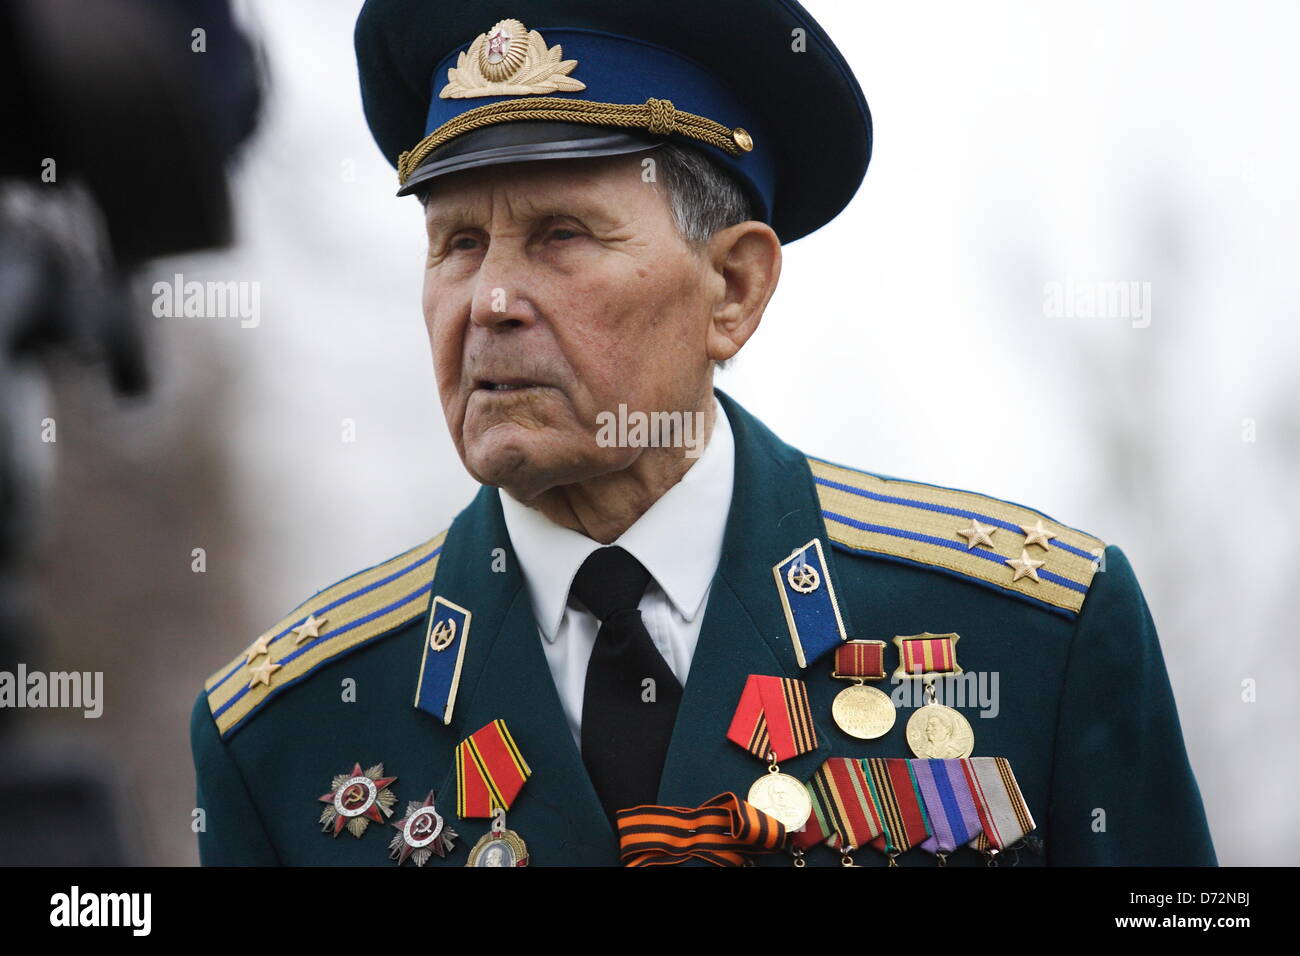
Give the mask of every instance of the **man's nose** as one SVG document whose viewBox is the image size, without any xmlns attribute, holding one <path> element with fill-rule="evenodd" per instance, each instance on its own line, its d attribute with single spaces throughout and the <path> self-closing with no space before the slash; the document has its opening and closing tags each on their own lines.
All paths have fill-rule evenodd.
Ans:
<svg viewBox="0 0 1300 956">
<path fill-rule="evenodd" d="M 472 300 L 470 318 L 476 324 L 489 329 L 523 328 L 534 323 L 536 316 L 534 308 L 525 291 L 528 285 L 526 265 L 508 253 L 490 249 L 480 267 Z"/>
</svg>

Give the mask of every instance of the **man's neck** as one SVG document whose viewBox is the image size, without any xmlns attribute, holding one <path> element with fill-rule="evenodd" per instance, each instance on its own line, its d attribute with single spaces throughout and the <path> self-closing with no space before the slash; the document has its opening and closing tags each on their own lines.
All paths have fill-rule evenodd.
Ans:
<svg viewBox="0 0 1300 956">
<path fill-rule="evenodd" d="M 602 544 L 609 544 L 616 540 L 657 502 L 661 496 L 680 481 L 698 457 L 688 457 L 680 447 L 648 447 L 629 468 L 572 484 L 551 488 L 525 504 L 537 510 L 554 523 L 578 532 Z M 713 430 L 716 404 L 711 392 L 703 409 L 704 430 L 699 449 L 705 448 Z"/>
</svg>

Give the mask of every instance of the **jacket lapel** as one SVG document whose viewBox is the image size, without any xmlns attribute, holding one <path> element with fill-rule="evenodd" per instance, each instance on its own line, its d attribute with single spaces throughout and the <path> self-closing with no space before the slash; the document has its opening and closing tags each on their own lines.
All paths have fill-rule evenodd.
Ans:
<svg viewBox="0 0 1300 956">
<path fill-rule="evenodd" d="M 736 452 L 734 491 L 726 528 L 722 558 L 711 587 L 701 632 L 686 684 L 660 786 L 659 803 L 693 807 L 722 792 L 731 791 L 743 799 L 752 783 L 765 771 L 767 766 L 725 736 L 749 673 L 804 678 L 796 660 L 771 568 L 815 537 L 820 537 L 828 566 L 833 561 L 810 471 L 802 454 L 785 444 L 723 392 L 716 393 L 732 426 Z M 815 750 L 780 764 L 782 771 L 805 781 L 830 754 L 830 737 L 814 717 L 819 744 Z"/>
<path fill-rule="evenodd" d="M 496 488 L 484 487 L 449 529 L 433 584 L 433 592 L 467 609 L 473 614 L 452 720 L 446 732 L 452 747 L 493 720 L 503 718 L 532 773 L 508 814 L 508 825 L 526 841 L 530 856 L 542 865 L 609 865 L 618 862 L 614 838 L 569 729 L 542 646 L 525 583 L 507 533 Z M 450 751 L 446 775 L 438 792 L 441 805 L 454 814 L 456 785 L 454 751 Z M 488 829 L 488 820 L 461 820 L 457 828 L 469 847 Z M 504 549 L 504 570 L 493 570 L 493 550 Z M 441 721 L 429 714 L 431 730 L 441 729 Z"/>
</svg>

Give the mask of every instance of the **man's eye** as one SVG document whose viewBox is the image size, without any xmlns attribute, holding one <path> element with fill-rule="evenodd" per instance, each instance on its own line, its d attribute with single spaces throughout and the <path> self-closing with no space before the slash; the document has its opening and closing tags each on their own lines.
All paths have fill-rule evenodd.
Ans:
<svg viewBox="0 0 1300 956">
<path fill-rule="evenodd" d="M 564 240 L 576 238 L 579 234 L 576 230 L 561 227 L 553 229 L 550 234 L 551 238 L 559 240 Z"/>
<path fill-rule="evenodd" d="M 458 236 L 453 239 L 450 244 L 450 249 L 458 251 L 471 251 L 479 247 L 479 240 L 471 236 Z"/>
</svg>

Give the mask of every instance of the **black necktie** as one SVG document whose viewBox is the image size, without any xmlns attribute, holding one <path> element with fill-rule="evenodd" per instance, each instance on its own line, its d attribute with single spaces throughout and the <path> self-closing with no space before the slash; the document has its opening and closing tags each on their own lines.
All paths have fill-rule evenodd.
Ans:
<svg viewBox="0 0 1300 956">
<path fill-rule="evenodd" d="M 592 553 L 577 572 L 571 592 L 601 623 L 586 674 L 581 727 L 581 756 L 612 825 L 618 810 L 656 802 L 659 784 L 681 696 L 680 684 L 648 634 L 637 606 L 650 580 L 650 573 L 622 547 L 604 547 Z"/>
</svg>

